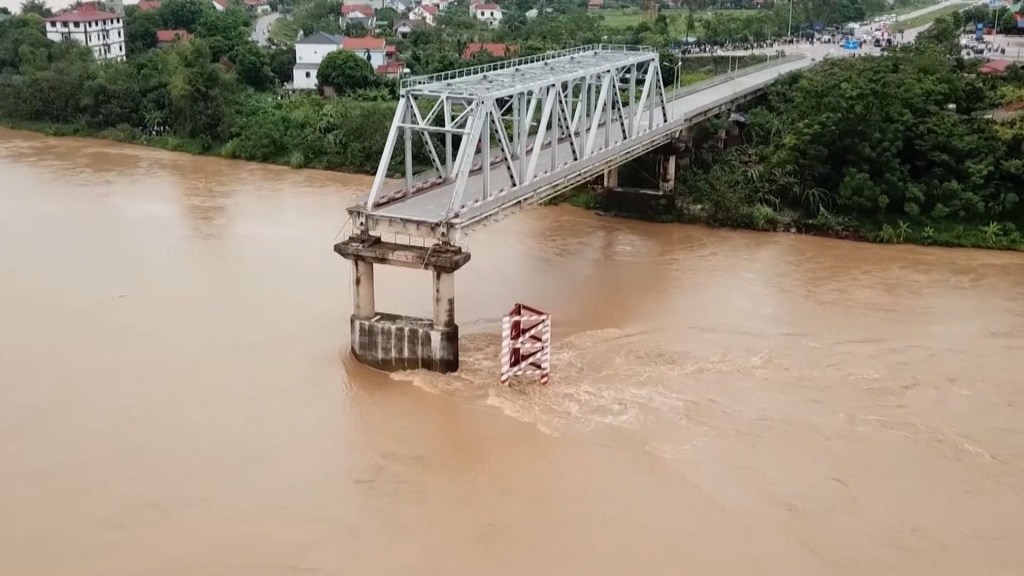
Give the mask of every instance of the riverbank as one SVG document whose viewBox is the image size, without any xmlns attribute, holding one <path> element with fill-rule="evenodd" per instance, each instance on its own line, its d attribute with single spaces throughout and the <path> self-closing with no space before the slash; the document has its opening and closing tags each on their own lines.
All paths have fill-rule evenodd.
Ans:
<svg viewBox="0 0 1024 576">
<path fill-rule="evenodd" d="M 553 200 L 552 205 L 563 203 L 609 216 L 661 223 L 703 224 L 711 227 L 743 229 L 768 232 L 785 232 L 873 243 L 975 248 L 1024 251 L 1024 240 L 1018 231 L 997 223 L 979 226 L 938 221 L 922 225 L 912 225 L 900 220 L 893 222 L 860 222 L 822 210 L 814 219 L 803 218 L 792 212 L 775 210 L 763 205 L 754 205 L 746 209 L 747 217 L 729 226 L 708 216 L 707 206 L 687 200 L 683 191 L 679 190 L 670 198 L 646 204 L 649 209 L 641 211 L 624 210 L 608 202 L 608 196 L 589 187 L 578 187 Z M 81 126 L 11 120 L 0 118 L 0 126 L 58 137 L 92 138 L 202 156 L 239 159 L 227 153 L 227 146 L 206 146 L 198 140 L 173 136 L 146 136 L 133 129 L 111 129 L 97 131 Z M 297 166 L 289 162 L 264 161 L 259 163 L 283 166 L 299 169 L 320 169 L 312 166 Z"/>
<path fill-rule="evenodd" d="M 175 152 L 182 152 L 195 155 L 205 156 L 228 157 L 221 153 L 224 146 L 206 147 L 199 140 L 174 136 L 147 136 L 137 130 L 126 127 L 95 130 L 84 126 L 43 122 L 16 120 L 0 117 L 0 127 L 42 134 L 46 136 L 92 138 L 122 143 L 140 145 Z"/>
<path fill-rule="evenodd" d="M 612 200 L 613 196 L 597 188 L 579 187 L 550 202 L 554 205 L 564 203 L 583 209 L 595 211 L 600 215 L 659 223 L 700 224 L 715 228 L 738 229 L 766 232 L 790 233 L 861 242 L 884 244 L 910 244 L 928 246 L 1024 251 L 1024 239 L 1016 228 L 1009 229 L 1005 224 L 993 223 L 983 226 L 943 221 L 913 224 L 899 220 L 892 222 L 858 222 L 822 209 L 815 218 L 804 218 L 790 211 L 778 211 L 762 204 L 746 207 L 746 219 L 727 225 L 710 217 L 706 206 L 689 200 L 681 190 L 661 198 L 645 196 L 644 210 L 623 210 L 620 203 Z"/>
</svg>

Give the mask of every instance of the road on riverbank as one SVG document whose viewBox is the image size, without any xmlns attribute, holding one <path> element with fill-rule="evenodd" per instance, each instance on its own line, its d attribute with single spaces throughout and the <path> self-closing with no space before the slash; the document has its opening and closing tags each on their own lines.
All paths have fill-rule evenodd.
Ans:
<svg viewBox="0 0 1024 576">
<path fill-rule="evenodd" d="M 274 21 L 281 17 L 281 13 L 273 12 L 262 16 L 256 20 L 251 36 L 252 41 L 262 46 L 268 45 L 270 36 L 270 31 Z"/>
</svg>

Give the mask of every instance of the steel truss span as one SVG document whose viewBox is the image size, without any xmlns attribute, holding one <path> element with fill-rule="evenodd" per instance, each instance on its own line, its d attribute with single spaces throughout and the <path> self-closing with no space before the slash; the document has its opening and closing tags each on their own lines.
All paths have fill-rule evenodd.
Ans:
<svg viewBox="0 0 1024 576">
<path fill-rule="evenodd" d="M 456 229 L 528 194 L 555 173 L 586 164 L 608 148 L 644 137 L 644 133 L 669 123 L 666 95 L 656 52 L 646 47 L 595 45 L 405 80 L 365 212 Z M 404 178 L 399 190 L 385 191 L 385 179 L 395 160 L 398 145 L 404 157 Z M 414 145 L 421 146 L 433 166 L 433 171 L 417 175 L 412 161 Z"/>
</svg>

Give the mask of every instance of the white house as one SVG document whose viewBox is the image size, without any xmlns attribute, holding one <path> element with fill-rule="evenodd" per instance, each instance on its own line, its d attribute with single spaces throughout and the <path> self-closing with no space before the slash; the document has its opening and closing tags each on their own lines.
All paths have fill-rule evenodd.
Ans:
<svg viewBox="0 0 1024 576">
<path fill-rule="evenodd" d="M 122 60 L 126 59 L 123 17 L 115 13 L 102 11 L 92 4 L 86 4 L 74 10 L 44 20 L 47 38 L 53 42 L 72 41 L 80 43 L 92 49 L 95 58 L 99 60 Z"/>
<path fill-rule="evenodd" d="M 410 11 L 408 18 L 411 20 L 421 20 L 430 25 L 434 25 L 436 16 L 439 10 L 436 6 L 428 5 L 422 5 L 422 4 Z"/>
<path fill-rule="evenodd" d="M 212 3 L 216 11 L 222 12 L 229 8 L 230 4 L 229 0 L 212 0 Z"/>
<path fill-rule="evenodd" d="M 486 22 L 492 27 L 497 27 L 502 19 L 503 15 L 502 10 L 497 4 L 479 3 L 473 3 L 470 8 L 472 15 L 477 19 Z"/>
<path fill-rule="evenodd" d="M 345 37 L 320 32 L 297 41 L 295 45 L 296 63 L 293 69 L 293 88 L 300 90 L 312 90 L 317 88 L 317 74 L 321 63 L 327 55 L 339 49 L 352 52 L 367 60 L 376 73 L 391 76 L 398 76 L 405 72 L 405 63 L 396 59 L 397 53 L 395 45 L 387 45 L 383 38 L 369 37 Z"/>
<path fill-rule="evenodd" d="M 418 20 L 402 19 L 395 22 L 392 29 L 395 36 L 404 39 L 408 39 L 411 34 L 415 31 L 430 27 L 429 23 L 424 20 Z"/>
<path fill-rule="evenodd" d="M 421 0 L 421 5 L 435 6 L 439 10 L 443 10 L 447 8 L 451 0 Z"/>
<path fill-rule="evenodd" d="M 296 63 L 293 69 L 293 88 L 298 89 L 312 90 L 317 88 L 317 74 L 320 64 L 326 55 L 341 48 L 341 44 L 344 40 L 342 36 L 329 34 L 320 32 L 299 40 L 295 44 Z"/>
<path fill-rule="evenodd" d="M 341 7 L 341 17 L 339 22 L 343 27 L 347 24 L 360 24 L 372 30 L 376 22 L 375 11 L 373 7 L 366 5 L 350 5 L 346 4 Z"/>
</svg>

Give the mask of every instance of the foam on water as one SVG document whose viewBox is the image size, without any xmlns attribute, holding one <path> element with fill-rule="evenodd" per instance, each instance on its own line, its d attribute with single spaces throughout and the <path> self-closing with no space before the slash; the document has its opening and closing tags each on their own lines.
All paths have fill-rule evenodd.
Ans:
<svg viewBox="0 0 1024 576">
<path fill-rule="evenodd" d="M 704 438 L 710 429 L 687 414 L 687 406 L 705 405 L 717 412 L 723 409 L 704 400 L 686 397 L 686 376 L 710 372 L 756 371 L 770 359 L 765 353 L 740 362 L 720 354 L 701 359 L 686 358 L 683 353 L 650 344 L 648 335 L 613 329 L 603 329 L 583 332 L 556 340 L 553 348 L 551 381 L 548 386 L 541 386 L 535 378 L 514 379 L 511 386 L 500 385 L 500 341 L 497 331 L 467 335 L 461 341 L 461 369 L 456 375 L 444 375 L 422 371 L 400 372 L 392 376 L 431 393 L 475 399 L 515 419 L 532 424 L 545 433 L 555 435 L 568 429 L 586 430 L 602 426 L 634 428 L 651 418 L 668 418 L 687 426 L 696 438 Z M 663 455 L 689 449 L 695 440 L 691 438 L 682 446 L 658 448 L 651 450 Z"/>
</svg>

